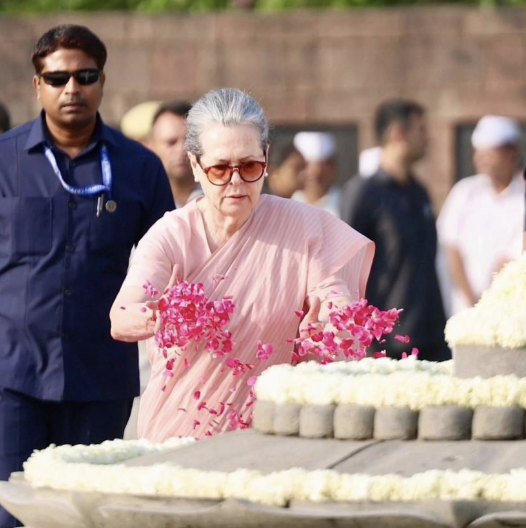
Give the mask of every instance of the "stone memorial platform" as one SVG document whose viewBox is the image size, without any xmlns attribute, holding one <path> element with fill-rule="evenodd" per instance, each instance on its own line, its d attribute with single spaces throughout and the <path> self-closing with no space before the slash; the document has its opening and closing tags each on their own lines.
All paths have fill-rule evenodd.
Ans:
<svg viewBox="0 0 526 528">
<path fill-rule="evenodd" d="M 242 468 L 268 476 L 294 468 L 303 468 L 308 476 L 329 469 L 340 475 L 368 474 L 372 477 L 390 474 L 405 478 L 431 471 L 448 471 L 458 475 L 458 488 L 449 499 L 432 497 L 436 490 L 430 489 L 430 498 L 421 500 L 400 500 L 381 500 L 381 490 L 379 500 L 330 500 L 320 480 L 320 489 L 311 488 L 309 497 L 289 499 L 277 507 L 234 497 L 194 498 L 163 496 L 154 478 L 149 494 L 116 493 L 77 489 L 57 489 L 31 486 L 21 473 L 13 474 L 9 482 L 0 484 L 0 503 L 30 528 L 177 528 L 226 527 L 321 528 L 328 527 L 385 528 L 420 527 L 425 528 L 526 526 L 526 501 L 491 501 L 469 496 L 473 491 L 469 478 L 463 481 L 463 471 L 468 470 L 497 475 L 509 474 L 526 468 L 526 441 L 413 441 L 358 441 L 272 436 L 248 430 L 218 436 L 170 451 L 138 457 L 122 463 L 120 471 L 162 468 L 166 464 L 207 472 L 213 478 L 215 472 L 229 473 Z M 82 475 L 77 475 L 76 486 L 82 485 Z M 422 496 L 422 490 L 417 489 L 414 494 Z M 426 487 L 425 478 L 419 487 Z"/>
</svg>

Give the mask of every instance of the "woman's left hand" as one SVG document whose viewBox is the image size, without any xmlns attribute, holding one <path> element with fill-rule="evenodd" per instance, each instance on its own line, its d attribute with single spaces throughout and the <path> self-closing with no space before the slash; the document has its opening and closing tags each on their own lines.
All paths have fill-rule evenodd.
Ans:
<svg viewBox="0 0 526 528">
<path fill-rule="evenodd" d="M 315 325 L 315 331 L 323 331 L 325 326 L 329 323 L 329 317 L 331 312 L 336 310 L 351 303 L 352 299 L 344 294 L 339 296 L 330 298 L 322 302 L 318 296 L 314 296 L 310 298 L 310 306 L 308 311 L 303 318 L 299 326 L 300 336 L 309 328 L 309 324 L 313 329 L 312 325 Z"/>
</svg>

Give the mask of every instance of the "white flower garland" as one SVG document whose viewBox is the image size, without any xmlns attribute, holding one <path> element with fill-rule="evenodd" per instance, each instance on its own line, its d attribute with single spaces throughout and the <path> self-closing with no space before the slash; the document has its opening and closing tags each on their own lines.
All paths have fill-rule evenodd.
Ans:
<svg viewBox="0 0 526 528">
<path fill-rule="evenodd" d="M 48 486 L 66 489 L 83 489 L 84 482 L 100 480 L 101 486 L 107 486 L 106 491 L 111 491 L 114 481 L 119 478 L 119 469 L 127 467 L 120 464 L 123 462 L 141 456 L 170 450 L 188 445 L 196 441 L 192 438 L 172 438 L 161 444 L 155 444 L 145 440 L 138 440 L 130 441 L 120 440 L 106 441 L 101 444 L 85 445 L 65 445 L 57 446 L 53 445 L 43 450 L 34 452 L 24 464 L 25 477 L 36 487 Z"/>
<path fill-rule="evenodd" d="M 309 471 L 296 468 L 265 475 L 257 471 L 241 469 L 228 473 L 181 468 L 167 463 L 143 467 L 128 467 L 118 463 L 142 454 L 171 449 L 189 444 L 188 438 L 159 445 L 122 441 L 106 442 L 99 446 L 52 446 L 42 451 L 34 453 L 24 465 L 26 478 L 35 487 L 155 496 L 217 499 L 236 498 L 272 506 L 285 506 L 290 500 L 327 501 L 411 501 L 435 499 L 450 500 L 526 501 L 526 470 L 518 469 L 506 474 L 485 474 L 477 471 L 463 470 L 457 472 L 432 470 L 405 478 L 394 474 L 375 476 L 360 474 L 343 474 L 330 470 Z"/>
<path fill-rule="evenodd" d="M 466 310 L 450 318 L 447 323 L 445 331 L 446 339 L 451 346 L 464 345 L 497 346 L 508 348 L 521 348 L 526 347 L 526 253 L 520 259 L 509 263 L 495 276 L 490 288 L 484 292 L 478 303 L 472 308 Z"/>
<path fill-rule="evenodd" d="M 372 406 L 376 408 L 387 407 L 409 407 L 416 411 L 428 406 L 447 405 L 465 406 L 474 408 L 480 405 L 497 406 L 518 406 L 526 408 L 526 379 L 513 376 L 499 376 L 487 379 L 477 378 L 460 379 L 451 375 L 452 361 L 441 363 L 423 362 L 408 358 L 404 360 L 375 359 L 323 365 L 314 362 L 302 364 L 295 367 L 288 365 L 275 365 L 264 371 L 258 379 L 255 389 L 258 400 L 273 402 L 277 404 L 291 403 L 320 405 L 339 404 Z"/>
<path fill-rule="evenodd" d="M 418 373 L 427 373 L 431 376 L 446 375 L 451 375 L 453 367 L 452 361 L 440 363 L 425 361 L 418 361 L 412 356 L 398 361 L 388 358 L 366 358 L 360 361 L 338 362 L 322 365 L 314 361 L 299 364 L 295 366 L 284 364 L 271 366 L 262 373 L 258 378 L 255 389 L 256 395 L 259 400 L 270 401 L 277 403 L 311 403 L 315 404 L 348 403 L 363 401 L 364 406 L 372 398 L 377 400 L 372 391 L 358 389 L 360 380 L 366 374 L 368 379 L 374 375 L 385 381 L 392 374 L 407 374 L 412 376 Z M 356 396 L 350 396 L 347 391 L 353 387 L 360 392 Z"/>
</svg>

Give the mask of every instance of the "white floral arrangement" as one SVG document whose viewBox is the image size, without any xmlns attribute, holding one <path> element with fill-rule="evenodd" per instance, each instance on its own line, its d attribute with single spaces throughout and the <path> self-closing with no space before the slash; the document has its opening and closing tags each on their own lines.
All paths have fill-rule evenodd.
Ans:
<svg viewBox="0 0 526 528">
<path fill-rule="evenodd" d="M 526 501 L 526 470 L 518 469 L 505 474 L 486 474 L 472 470 L 450 471 L 432 470 L 406 477 L 393 474 L 374 476 L 363 474 L 343 474 L 330 470 L 309 471 L 297 468 L 266 474 L 251 470 L 241 469 L 229 473 L 180 468 L 169 463 L 137 467 L 124 466 L 121 462 L 146 453 L 158 452 L 188 445 L 192 440 L 182 439 L 159 445 L 122 441 L 106 442 L 98 446 L 53 446 L 33 454 L 24 465 L 26 479 L 35 487 L 49 487 L 54 489 L 168 497 L 220 499 L 235 498 L 272 506 L 286 506 L 291 500 L 324 501 L 376 501 L 414 501 L 434 499 L 449 500 Z"/>
<path fill-rule="evenodd" d="M 417 361 L 414 355 L 398 361 L 388 358 L 366 358 L 359 361 L 336 362 L 323 365 L 314 361 L 302 363 L 295 366 L 287 364 L 274 365 L 265 370 L 257 379 L 255 390 L 258 400 L 271 401 L 279 404 L 283 403 L 320 404 L 343 403 L 351 403 L 355 400 L 369 401 L 369 390 L 366 394 L 359 388 L 360 395 L 351 396 L 345 393 L 357 386 L 366 374 L 368 379 L 375 376 L 379 379 L 384 381 L 394 374 L 405 374 L 412 375 L 420 373 L 427 373 L 430 377 L 441 375 L 452 376 L 453 362 L 451 361 L 441 363 L 425 361 Z"/>
<path fill-rule="evenodd" d="M 25 477 L 36 487 L 48 486 L 63 489 L 74 489 L 78 486 L 83 489 L 84 482 L 100 479 L 103 486 L 107 486 L 106 491 L 111 491 L 115 479 L 119 480 L 119 471 L 123 468 L 132 470 L 121 463 L 140 456 L 168 451 L 191 444 L 196 440 L 192 438 L 172 438 L 161 444 L 155 444 L 143 439 L 130 441 L 120 440 L 106 441 L 100 444 L 86 445 L 64 445 L 58 446 L 52 445 L 43 450 L 35 451 L 24 464 Z"/>
<path fill-rule="evenodd" d="M 278 404 L 289 403 L 323 405 L 359 405 L 376 407 L 407 407 L 417 411 L 428 406 L 456 405 L 474 408 L 481 405 L 511 407 L 516 405 L 526 409 L 526 379 L 513 376 L 500 376 L 484 379 L 479 377 L 463 379 L 452 376 L 453 361 L 438 363 L 416 360 L 411 357 L 398 361 L 386 358 L 376 359 L 367 359 L 357 362 L 342 362 L 323 365 L 313 362 L 302 364 L 295 367 L 288 365 L 275 365 L 264 371 L 259 377 L 255 388 L 257 399 Z"/>
<path fill-rule="evenodd" d="M 489 289 L 485 291 L 476 305 L 450 318 L 447 323 L 445 330 L 446 339 L 450 346 L 464 345 L 497 346 L 508 348 L 521 348 L 526 347 L 526 253 L 521 258 L 506 264 L 500 272 L 496 274 Z"/>
</svg>

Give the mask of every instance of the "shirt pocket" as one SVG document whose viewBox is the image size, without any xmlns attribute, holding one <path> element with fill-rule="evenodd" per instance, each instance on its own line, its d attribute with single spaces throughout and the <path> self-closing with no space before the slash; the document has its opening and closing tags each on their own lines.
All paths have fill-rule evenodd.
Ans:
<svg viewBox="0 0 526 528">
<path fill-rule="evenodd" d="M 5 256 L 9 255 L 18 256 L 47 254 L 52 248 L 52 198 L 38 197 L 9 197 L 0 199 L 0 253 Z"/>
<path fill-rule="evenodd" d="M 124 254 L 129 256 L 129 254 L 138 234 L 140 223 L 140 205 L 132 201 L 121 200 L 117 204 L 117 208 L 113 213 L 109 213 L 104 206 L 99 216 L 95 214 L 91 215 L 89 239 L 89 252 L 97 254 L 113 254 L 117 256 Z"/>
</svg>

